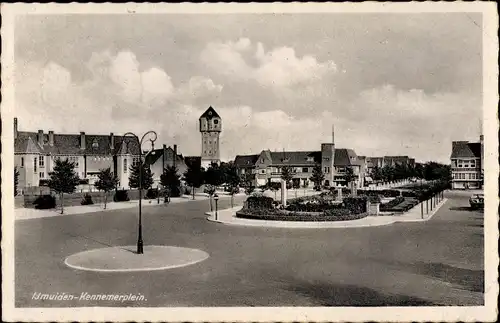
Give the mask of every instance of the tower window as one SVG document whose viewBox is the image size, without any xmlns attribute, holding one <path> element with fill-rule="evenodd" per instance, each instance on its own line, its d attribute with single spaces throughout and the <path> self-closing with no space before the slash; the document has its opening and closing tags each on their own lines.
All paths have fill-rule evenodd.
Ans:
<svg viewBox="0 0 500 323">
<path fill-rule="evenodd" d="M 24 167 L 24 157 L 21 157 L 21 167 Z"/>
</svg>

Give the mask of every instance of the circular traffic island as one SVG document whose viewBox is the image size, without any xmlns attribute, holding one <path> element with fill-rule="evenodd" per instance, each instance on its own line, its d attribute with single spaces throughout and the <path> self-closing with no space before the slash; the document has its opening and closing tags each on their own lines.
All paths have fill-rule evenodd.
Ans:
<svg viewBox="0 0 500 323">
<path fill-rule="evenodd" d="M 79 270 L 103 272 L 126 272 L 145 271 L 164 270 L 192 265 L 207 259 L 210 255 L 203 250 L 172 246 L 144 246 L 144 254 L 136 254 L 136 246 L 118 246 L 91 250 L 73 254 L 65 259 L 65 263 L 68 267 Z"/>
</svg>

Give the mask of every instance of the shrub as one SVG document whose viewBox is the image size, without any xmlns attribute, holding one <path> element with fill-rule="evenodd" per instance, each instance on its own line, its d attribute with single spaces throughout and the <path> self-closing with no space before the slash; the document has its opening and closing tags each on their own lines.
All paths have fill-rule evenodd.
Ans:
<svg viewBox="0 0 500 323">
<path fill-rule="evenodd" d="M 56 207 L 56 199 L 54 196 L 50 195 L 41 195 L 37 197 L 33 203 L 35 205 L 35 209 L 51 209 Z"/>
<path fill-rule="evenodd" d="M 250 195 L 254 192 L 255 188 L 254 186 L 249 186 L 245 188 L 245 194 Z"/>
<path fill-rule="evenodd" d="M 47 179 L 40 179 L 39 182 L 39 186 L 48 186 L 49 180 Z"/>
<path fill-rule="evenodd" d="M 114 196 L 114 202 L 116 202 L 129 201 L 130 199 L 128 196 L 128 191 L 126 190 L 117 190 Z"/>
<path fill-rule="evenodd" d="M 265 209 L 273 209 L 273 205 L 274 199 L 270 197 L 262 196 L 249 196 L 246 201 L 247 202 L 246 204 L 248 209 L 260 209 L 258 210 Z"/>
<path fill-rule="evenodd" d="M 169 191 L 169 196 L 172 197 L 180 197 L 181 195 L 181 191 L 179 187 L 175 186 L 173 187 L 171 187 Z"/>
<path fill-rule="evenodd" d="M 80 179 L 79 182 L 80 185 L 89 184 L 89 179 Z"/>
<path fill-rule="evenodd" d="M 81 205 L 93 205 L 94 203 L 92 199 L 92 196 L 90 194 L 86 193 L 83 198 L 81 202 Z"/>
<path fill-rule="evenodd" d="M 350 210 L 346 208 L 331 208 L 333 209 L 326 210 L 324 211 L 324 215 L 327 216 L 334 217 L 350 215 L 352 214 L 351 210 Z"/>
<path fill-rule="evenodd" d="M 185 186 L 183 189 L 183 194 L 186 195 L 191 195 L 192 191 L 190 187 L 189 186 Z"/>
<path fill-rule="evenodd" d="M 402 191 L 401 196 L 404 197 L 417 197 L 420 195 L 417 192 L 413 191 Z"/>
<path fill-rule="evenodd" d="M 159 193 L 158 189 L 156 189 L 150 188 L 149 190 L 148 188 L 145 198 L 148 199 L 157 199 L 159 195 Z"/>
<path fill-rule="evenodd" d="M 359 196 L 355 197 L 350 197 L 344 198 L 343 203 L 344 207 L 349 210 L 350 210 L 352 214 L 357 214 L 366 212 L 367 197 L 365 196 Z"/>
<path fill-rule="evenodd" d="M 387 189 L 389 190 L 382 190 L 381 193 L 384 197 L 397 197 L 401 195 L 400 191 L 398 190 L 393 190 Z"/>
<path fill-rule="evenodd" d="M 265 210 L 252 210 L 244 209 L 237 212 L 235 217 L 259 220 L 276 221 L 343 221 L 360 219 L 367 216 L 367 213 L 351 214 L 349 210 L 345 209 L 340 209 L 333 211 L 329 211 L 329 213 L 319 213 L 314 214 L 310 213 L 292 212 L 282 211 L 277 209 Z"/>
<path fill-rule="evenodd" d="M 404 202 L 405 202 L 405 198 L 403 197 L 396 197 L 395 199 L 388 202 L 380 205 L 380 211 L 389 211 L 393 209 L 395 207 Z"/>
<path fill-rule="evenodd" d="M 371 203 L 380 203 L 381 201 L 381 199 L 379 195 L 367 195 L 367 200 Z"/>
</svg>

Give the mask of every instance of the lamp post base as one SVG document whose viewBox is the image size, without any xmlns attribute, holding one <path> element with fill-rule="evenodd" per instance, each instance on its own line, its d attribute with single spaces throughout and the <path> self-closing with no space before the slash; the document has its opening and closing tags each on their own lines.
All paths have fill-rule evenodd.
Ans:
<svg viewBox="0 0 500 323">
<path fill-rule="evenodd" d="M 141 254 L 145 253 L 143 251 L 143 241 L 141 240 L 139 240 L 137 244 L 137 254 Z"/>
</svg>

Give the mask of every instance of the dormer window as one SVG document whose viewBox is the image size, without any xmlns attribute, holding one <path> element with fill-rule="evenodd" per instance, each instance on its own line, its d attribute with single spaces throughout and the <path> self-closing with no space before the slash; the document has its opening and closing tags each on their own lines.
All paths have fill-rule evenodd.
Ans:
<svg viewBox="0 0 500 323">
<path fill-rule="evenodd" d="M 92 148 L 98 148 L 98 143 L 96 139 L 94 139 L 92 144 Z"/>
</svg>

